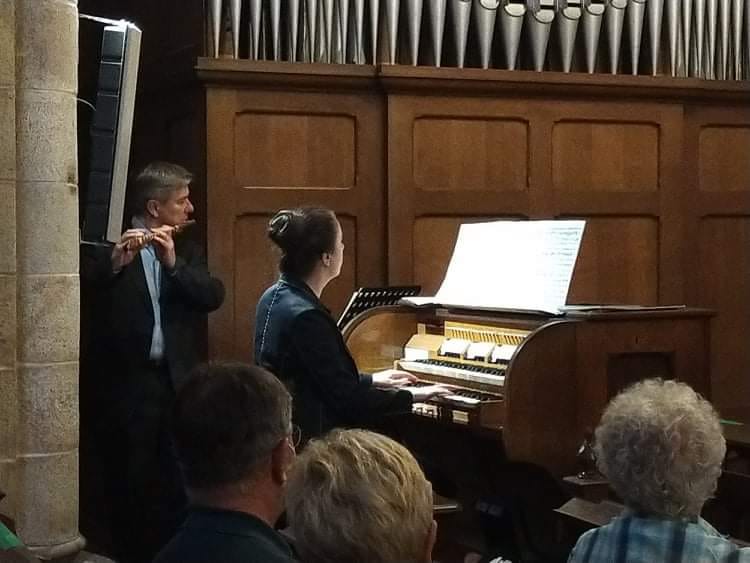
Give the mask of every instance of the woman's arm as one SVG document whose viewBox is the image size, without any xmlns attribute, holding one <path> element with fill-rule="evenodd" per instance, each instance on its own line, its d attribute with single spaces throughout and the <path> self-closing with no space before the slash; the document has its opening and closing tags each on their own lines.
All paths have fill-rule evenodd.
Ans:
<svg viewBox="0 0 750 563">
<path fill-rule="evenodd" d="M 359 375 L 355 364 L 345 347 L 340 333 L 331 319 L 320 310 L 311 310 L 303 313 L 296 318 L 291 332 L 290 353 L 295 354 L 299 369 L 304 370 L 304 376 L 317 388 L 321 399 L 328 407 L 352 420 L 368 419 L 375 415 L 411 412 L 412 396 L 408 391 L 393 389 L 380 389 L 373 386 L 371 377 Z"/>
</svg>

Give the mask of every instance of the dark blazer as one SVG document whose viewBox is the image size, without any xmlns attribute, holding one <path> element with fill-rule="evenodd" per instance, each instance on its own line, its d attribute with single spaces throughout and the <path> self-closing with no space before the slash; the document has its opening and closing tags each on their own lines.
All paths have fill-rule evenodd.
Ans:
<svg viewBox="0 0 750 563">
<path fill-rule="evenodd" d="M 179 532 L 156 557 L 155 563 L 296 563 L 292 550 L 283 537 L 264 522 L 252 515 L 240 512 L 202 508 L 193 508 Z"/>
<path fill-rule="evenodd" d="M 95 318 L 93 340 L 93 353 L 103 356 L 110 370 L 122 378 L 132 378 L 148 360 L 154 321 L 153 311 L 140 254 L 118 274 L 112 274 L 111 247 L 82 245 L 81 258 L 81 281 L 94 293 L 91 307 Z M 206 313 L 218 308 L 224 299 L 224 287 L 220 280 L 209 276 L 205 256 L 197 244 L 187 239 L 177 239 L 175 243 L 177 257 L 175 269 L 169 274 L 162 268 L 160 299 L 162 325 L 165 344 L 165 357 L 174 388 L 178 389 L 184 382 L 189 372 L 200 360 L 200 347 L 196 337 Z M 111 381 L 114 392 L 118 387 L 132 385 L 132 381 Z"/>
<path fill-rule="evenodd" d="M 336 427 L 369 425 L 384 415 L 411 412 L 412 394 L 403 390 L 384 390 L 373 387 L 371 376 L 360 373 L 344 342 L 336 323 L 328 311 L 304 282 L 283 276 L 278 283 L 266 290 L 257 305 L 255 335 L 255 361 L 279 377 L 291 391 L 294 401 L 294 421 L 301 427 L 304 439 L 316 437 Z"/>
</svg>

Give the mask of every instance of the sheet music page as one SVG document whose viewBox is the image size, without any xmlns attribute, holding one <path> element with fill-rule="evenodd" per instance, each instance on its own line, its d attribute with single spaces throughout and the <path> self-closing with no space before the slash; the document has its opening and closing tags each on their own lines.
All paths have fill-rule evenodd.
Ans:
<svg viewBox="0 0 750 563">
<path fill-rule="evenodd" d="M 563 221 L 500 221 L 461 225 L 453 254 L 443 283 L 434 298 L 421 298 L 415 305 L 431 302 L 446 305 L 498 309 L 516 309 L 548 312 L 556 314 L 565 303 L 586 221 L 577 220 Z"/>
</svg>

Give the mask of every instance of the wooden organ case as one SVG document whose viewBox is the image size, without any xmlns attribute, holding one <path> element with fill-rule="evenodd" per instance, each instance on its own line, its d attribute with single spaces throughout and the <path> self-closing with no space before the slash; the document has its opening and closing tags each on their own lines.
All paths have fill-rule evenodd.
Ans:
<svg viewBox="0 0 750 563">
<path fill-rule="evenodd" d="M 576 472 L 576 453 L 587 431 L 594 429 L 608 400 L 628 384 L 651 376 L 682 380 L 709 397 L 709 311 L 694 309 L 645 311 L 569 313 L 562 317 L 469 310 L 399 306 L 373 309 L 355 318 L 344 329 L 344 337 L 361 371 L 373 371 L 398 366 L 417 374 L 421 381 L 449 384 L 456 387 L 455 396 L 415 406 L 414 416 L 429 419 L 435 428 L 453 426 L 497 439 L 508 460 L 539 465 L 557 477 Z M 455 352 L 445 345 L 441 351 L 438 341 L 462 343 L 487 343 L 483 359 L 469 359 L 470 351 Z M 404 348 L 428 352 L 421 360 L 404 360 Z M 493 359 L 491 347 L 500 352 Z"/>
</svg>

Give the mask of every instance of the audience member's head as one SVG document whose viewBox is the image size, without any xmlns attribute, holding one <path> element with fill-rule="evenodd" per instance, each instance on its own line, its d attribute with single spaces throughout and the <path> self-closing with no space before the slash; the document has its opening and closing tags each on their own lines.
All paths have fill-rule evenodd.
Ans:
<svg viewBox="0 0 750 563">
<path fill-rule="evenodd" d="M 292 438 L 291 397 L 282 383 L 265 369 L 238 363 L 227 362 L 198 367 L 178 395 L 174 411 L 173 432 L 176 451 L 191 501 L 197 504 L 250 512 L 273 523 L 283 510 L 282 492 L 286 484 L 286 475 L 295 455 Z"/>
<path fill-rule="evenodd" d="M 691 519 L 698 516 L 705 502 L 715 490 L 726 448 L 717 414 L 709 402 L 683 383 L 653 379 L 637 383 L 617 395 L 606 408 L 596 432 L 596 451 L 599 468 L 626 504 L 637 511 L 656 516 L 678 519 Z"/>
<path fill-rule="evenodd" d="M 432 516 L 432 489 L 413 456 L 402 446 L 387 437 L 363 430 L 334 431 L 322 439 L 311 441 L 297 460 L 291 472 L 287 494 L 287 514 L 298 552 L 305 563 L 424 563 L 431 561 L 431 551 L 435 540 L 436 526 Z"/>
</svg>

